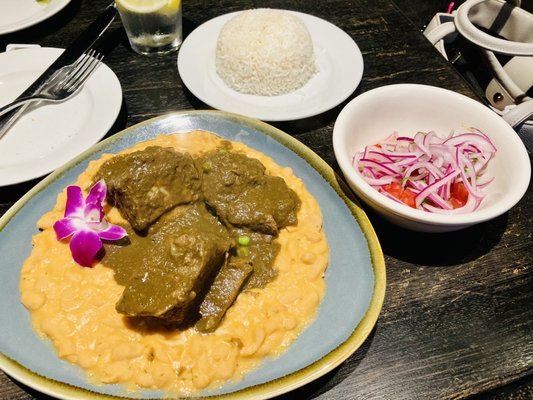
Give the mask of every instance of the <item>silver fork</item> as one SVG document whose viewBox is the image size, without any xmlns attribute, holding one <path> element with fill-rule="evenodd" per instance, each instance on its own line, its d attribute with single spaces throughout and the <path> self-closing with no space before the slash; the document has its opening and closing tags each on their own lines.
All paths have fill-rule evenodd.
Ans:
<svg viewBox="0 0 533 400">
<path fill-rule="evenodd" d="M 34 95 L 20 98 L 11 103 L 0 108 L 0 117 L 6 113 L 16 108 L 31 102 L 41 101 L 46 102 L 61 102 L 66 100 L 78 92 L 87 80 L 100 64 L 103 56 L 92 50 L 83 55 L 71 65 L 64 66 L 54 73 L 48 82 Z"/>
</svg>

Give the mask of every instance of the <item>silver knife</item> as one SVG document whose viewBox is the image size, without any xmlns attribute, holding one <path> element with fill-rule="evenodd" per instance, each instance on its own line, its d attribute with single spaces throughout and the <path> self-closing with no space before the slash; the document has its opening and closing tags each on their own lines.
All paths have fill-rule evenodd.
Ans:
<svg viewBox="0 0 533 400">
<path fill-rule="evenodd" d="M 112 22 L 117 13 L 114 2 L 112 2 L 96 20 L 90 24 L 88 28 L 70 45 L 64 51 L 23 93 L 17 98 L 33 95 L 43 87 L 54 73 L 63 66 L 71 64 L 75 61 L 87 50 L 92 46 L 95 42 L 106 30 Z M 25 105 L 14 111 L 0 122 L 0 139 L 13 124 L 23 113 L 27 106 Z"/>
</svg>

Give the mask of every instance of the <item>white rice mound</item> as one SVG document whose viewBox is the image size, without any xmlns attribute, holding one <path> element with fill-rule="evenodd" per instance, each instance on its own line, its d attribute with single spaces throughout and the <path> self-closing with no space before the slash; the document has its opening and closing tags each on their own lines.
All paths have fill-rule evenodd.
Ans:
<svg viewBox="0 0 533 400">
<path fill-rule="evenodd" d="M 243 11 L 224 24 L 218 37 L 216 49 L 216 72 L 229 87 L 241 93 L 266 96 L 273 96 L 289 93 L 304 86 L 317 71 L 312 41 L 309 31 L 301 20 L 296 16 L 286 11 L 264 8 Z"/>
</svg>

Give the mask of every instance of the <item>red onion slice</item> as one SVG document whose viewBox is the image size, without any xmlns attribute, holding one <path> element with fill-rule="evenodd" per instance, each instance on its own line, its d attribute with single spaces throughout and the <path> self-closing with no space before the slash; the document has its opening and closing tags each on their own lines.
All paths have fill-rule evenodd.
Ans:
<svg viewBox="0 0 533 400">
<path fill-rule="evenodd" d="M 471 212 L 477 208 L 485 196 L 483 189 L 495 178 L 483 176 L 496 151 L 494 144 L 484 133 L 472 127 L 470 131 L 457 134 L 452 131 L 443 139 L 435 132 L 417 132 L 413 138 L 402 136 L 395 132 L 375 145 L 365 147 L 363 152 L 354 154 L 353 164 L 364 180 L 388 198 L 398 199 L 386 192 L 384 186 L 396 181 L 404 188 L 409 187 L 416 195 L 416 207 L 421 210 L 449 214 Z M 462 182 L 468 192 L 468 198 L 464 206 L 454 209 L 451 202 L 452 196 L 452 184 Z"/>
</svg>

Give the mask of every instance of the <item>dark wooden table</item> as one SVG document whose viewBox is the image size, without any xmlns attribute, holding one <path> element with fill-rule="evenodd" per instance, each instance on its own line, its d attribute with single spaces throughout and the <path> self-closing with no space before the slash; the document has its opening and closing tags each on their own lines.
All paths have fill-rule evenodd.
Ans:
<svg viewBox="0 0 533 400">
<path fill-rule="evenodd" d="M 367 210 L 382 245 L 387 266 L 387 289 L 384 305 L 376 327 L 362 347 L 338 368 L 314 382 L 282 397 L 288 399 L 314 398 L 327 399 L 455 399 L 459 398 L 516 399 L 533 398 L 533 191 L 530 185 L 526 195 L 511 211 L 494 220 L 459 232 L 444 234 L 421 234 L 403 230 L 389 224 Z M 361 84 L 352 97 L 376 87 L 397 83 L 421 83 L 447 88 L 475 98 L 475 94 L 460 76 L 431 46 L 420 33 L 422 27 L 436 11 L 443 11 L 449 2 L 432 0 L 327 0 L 319 2 L 304 0 L 224 0 L 186 0 L 183 5 L 185 34 L 209 19 L 228 12 L 257 7 L 283 8 L 309 13 L 334 23 L 355 39 L 363 54 L 365 69 Z M 117 19 L 105 35 L 102 45 L 107 64 L 116 74 L 121 82 L 124 100 L 120 116 L 108 135 L 151 117 L 175 110 L 209 108 L 191 95 L 183 85 L 177 72 L 175 55 L 153 58 L 141 57 L 130 50 L 120 23 Z M 35 27 L 13 34 L 0 36 L 0 52 L 9 43 L 34 43 L 51 47 L 66 47 L 110 0 L 73 0 L 62 12 Z M 332 127 L 342 104 L 333 110 L 309 119 L 274 124 L 311 148 L 338 172 L 331 144 Z M 0 399 L 40 399 L 46 397 L 0 373 Z M 0 189 L 0 214 L 4 213 L 11 205 L 35 184 L 38 180 Z"/>
</svg>

